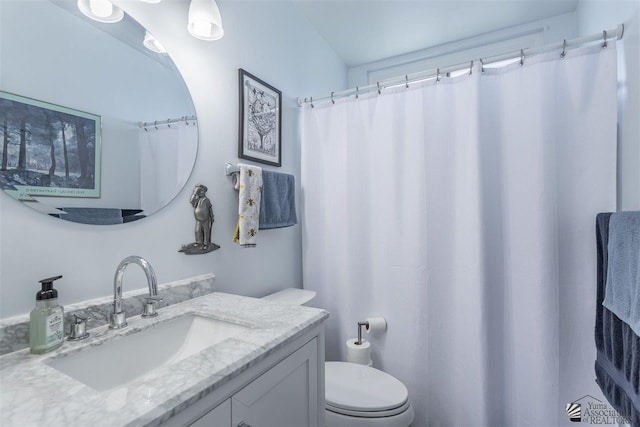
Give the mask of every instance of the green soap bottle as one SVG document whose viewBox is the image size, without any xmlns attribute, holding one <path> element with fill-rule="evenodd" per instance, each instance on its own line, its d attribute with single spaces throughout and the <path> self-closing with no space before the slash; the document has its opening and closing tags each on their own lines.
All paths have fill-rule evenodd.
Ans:
<svg viewBox="0 0 640 427">
<path fill-rule="evenodd" d="M 57 304 L 57 299 L 58 295 L 57 290 L 53 288 L 53 282 L 58 279 L 62 278 L 62 275 L 41 280 L 40 281 L 42 289 L 36 293 L 36 308 L 30 314 L 30 325 L 29 329 L 30 347 L 31 354 L 43 354 L 58 348 L 62 345 L 64 336 L 64 314 L 63 307 Z"/>
</svg>

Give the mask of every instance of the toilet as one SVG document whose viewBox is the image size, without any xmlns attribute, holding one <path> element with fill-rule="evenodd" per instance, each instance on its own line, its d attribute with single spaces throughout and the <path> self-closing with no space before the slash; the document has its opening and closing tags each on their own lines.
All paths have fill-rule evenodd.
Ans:
<svg viewBox="0 0 640 427">
<path fill-rule="evenodd" d="M 384 372 L 374 368 L 354 363 L 325 361 L 325 418 L 327 427 L 409 427 L 413 421 L 414 415 L 413 409 L 408 399 L 408 392 L 406 386 L 396 378 Z M 308 290 L 290 288 L 262 297 L 267 301 L 280 304 L 305 305 L 315 297 L 316 293 Z"/>
</svg>

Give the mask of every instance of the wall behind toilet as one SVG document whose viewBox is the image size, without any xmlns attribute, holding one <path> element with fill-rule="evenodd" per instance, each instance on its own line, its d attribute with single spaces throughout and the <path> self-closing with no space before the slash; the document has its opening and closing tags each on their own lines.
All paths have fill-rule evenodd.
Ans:
<svg viewBox="0 0 640 427">
<path fill-rule="evenodd" d="M 21 314 L 31 310 L 38 279 L 58 274 L 64 275 L 58 286 L 61 304 L 67 304 L 112 294 L 113 276 L 116 266 L 125 256 L 135 254 L 147 258 L 155 269 L 160 283 L 211 272 L 215 274 L 218 290 L 247 295 L 260 296 L 281 288 L 301 285 L 301 232 L 299 226 L 260 232 L 256 249 L 242 249 L 231 241 L 237 217 L 237 196 L 224 172 L 224 162 L 237 163 L 238 113 L 238 68 L 243 68 L 282 91 L 282 167 L 277 170 L 299 176 L 300 168 L 299 112 L 295 97 L 326 93 L 346 87 L 346 66 L 293 5 L 281 2 L 219 1 L 225 30 L 224 38 L 216 42 L 204 42 L 191 37 L 186 30 L 188 1 L 176 0 L 153 4 L 138 2 L 119 2 L 128 13 L 148 28 L 166 48 L 182 74 L 191 93 L 198 117 L 200 139 L 195 167 L 187 186 L 170 205 L 154 215 L 141 221 L 115 226 L 95 226 L 73 223 L 46 216 L 24 206 L 5 194 L 0 194 L 0 318 Z M 186 256 L 177 252 L 181 245 L 194 240 L 193 211 L 188 199 L 192 188 L 198 183 L 207 184 L 209 197 L 214 205 L 215 221 L 212 240 L 223 247 L 207 255 Z M 146 281 L 140 269 L 130 268 L 125 276 L 124 291 L 146 287 Z"/>
</svg>

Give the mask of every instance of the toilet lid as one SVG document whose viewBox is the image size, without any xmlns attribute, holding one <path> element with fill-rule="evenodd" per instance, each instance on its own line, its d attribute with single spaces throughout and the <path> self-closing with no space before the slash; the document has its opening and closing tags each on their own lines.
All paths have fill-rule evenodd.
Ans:
<svg viewBox="0 0 640 427">
<path fill-rule="evenodd" d="M 339 362 L 325 362 L 325 384 L 326 402 L 328 407 L 339 408 L 351 411 L 366 412 L 386 411 L 400 407 L 406 404 L 408 399 L 408 392 L 406 387 L 398 380 L 392 376 L 377 369 L 355 363 Z"/>
</svg>

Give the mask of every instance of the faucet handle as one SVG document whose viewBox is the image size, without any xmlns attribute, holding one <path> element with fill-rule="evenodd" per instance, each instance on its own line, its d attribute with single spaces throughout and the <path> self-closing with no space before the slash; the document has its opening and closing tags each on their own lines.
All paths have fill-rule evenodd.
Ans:
<svg viewBox="0 0 640 427">
<path fill-rule="evenodd" d="M 92 318 L 88 316 L 84 317 L 74 313 L 73 315 L 74 317 L 74 323 L 76 324 L 80 324 L 84 322 L 89 322 L 87 321 L 92 320 Z"/>
<path fill-rule="evenodd" d="M 83 317 L 78 315 L 74 313 L 74 322 L 70 326 L 70 333 L 67 340 L 71 341 L 75 341 L 82 340 L 88 338 L 90 334 L 86 330 L 86 322 L 92 318 L 88 317 Z"/>
<path fill-rule="evenodd" d="M 160 297 L 156 296 L 151 297 L 145 297 L 145 301 L 144 311 L 141 317 L 145 318 L 149 318 L 156 317 L 158 314 L 156 310 L 156 304 L 164 299 Z"/>
</svg>

